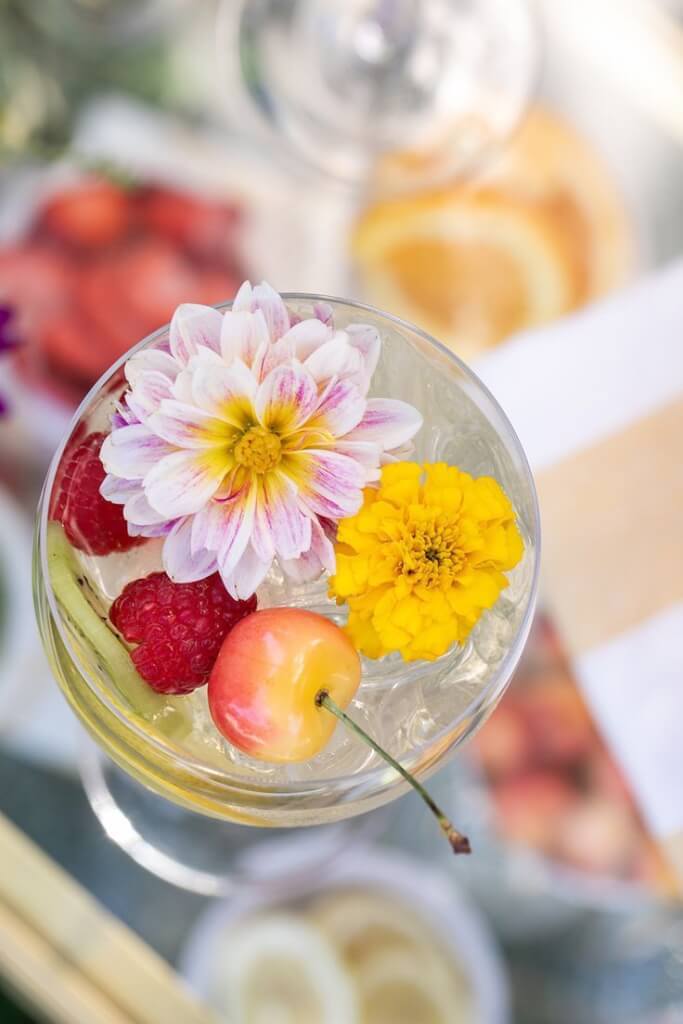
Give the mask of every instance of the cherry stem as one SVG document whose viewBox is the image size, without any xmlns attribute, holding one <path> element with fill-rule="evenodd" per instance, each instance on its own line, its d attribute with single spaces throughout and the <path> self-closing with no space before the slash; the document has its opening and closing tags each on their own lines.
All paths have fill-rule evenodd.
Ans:
<svg viewBox="0 0 683 1024">
<path fill-rule="evenodd" d="M 472 852 L 468 838 L 456 829 L 448 818 L 419 781 L 388 753 L 356 722 L 341 708 L 334 702 L 325 689 L 318 692 L 315 698 L 316 707 L 325 709 L 336 717 L 343 725 L 360 738 L 389 765 L 404 778 L 420 796 L 437 820 L 441 829 L 446 836 L 455 854 L 467 854 Z"/>
</svg>

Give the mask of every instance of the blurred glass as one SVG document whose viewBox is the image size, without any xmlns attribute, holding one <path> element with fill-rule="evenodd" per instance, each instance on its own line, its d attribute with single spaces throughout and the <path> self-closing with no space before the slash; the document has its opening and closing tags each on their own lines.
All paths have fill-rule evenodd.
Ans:
<svg viewBox="0 0 683 1024">
<path fill-rule="evenodd" d="M 356 184 L 365 180 L 378 159 L 410 149 L 409 168 L 400 161 L 394 172 L 399 184 L 407 170 L 411 180 L 435 180 L 465 171 L 511 132 L 525 109 L 536 73 L 536 41 L 534 27 L 526 0 L 222 0 L 218 25 L 219 62 L 227 68 L 228 98 L 255 129 L 288 147 L 291 153 L 332 178 Z"/>
</svg>

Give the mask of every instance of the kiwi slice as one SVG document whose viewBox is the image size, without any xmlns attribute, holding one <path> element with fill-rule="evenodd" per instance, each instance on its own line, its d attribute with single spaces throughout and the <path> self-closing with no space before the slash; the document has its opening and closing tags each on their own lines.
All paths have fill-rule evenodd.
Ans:
<svg viewBox="0 0 683 1024">
<path fill-rule="evenodd" d="M 48 571 L 53 590 L 63 614 L 77 634 L 85 643 L 131 710 L 171 739 L 181 740 L 192 730 L 192 719 L 188 708 L 183 706 L 183 699 L 158 694 L 149 687 L 136 670 L 127 648 L 109 626 L 104 607 L 99 612 L 95 606 L 96 595 L 75 555 L 61 525 L 50 521 L 47 532 Z"/>
</svg>

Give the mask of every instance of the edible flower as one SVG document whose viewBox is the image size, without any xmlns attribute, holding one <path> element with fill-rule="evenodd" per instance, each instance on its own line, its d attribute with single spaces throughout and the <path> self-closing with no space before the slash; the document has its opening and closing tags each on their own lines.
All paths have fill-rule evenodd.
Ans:
<svg viewBox="0 0 683 1024">
<path fill-rule="evenodd" d="M 356 324 L 335 331 L 330 307 L 319 303 L 312 318 L 294 321 L 281 297 L 266 283 L 254 288 L 247 282 L 240 289 L 230 312 L 188 303 L 179 307 L 171 321 L 168 347 L 144 349 L 127 360 L 125 371 L 129 387 L 114 416 L 111 432 L 100 453 L 107 474 L 100 492 L 108 500 L 122 505 L 130 534 L 163 538 L 164 571 L 176 582 L 193 582 L 219 571 L 229 594 L 239 600 L 253 595 L 276 558 L 285 573 L 300 582 L 335 569 L 333 537 L 337 521 L 356 514 L 362 503 L 364 487 L 379 478 L 381 464 L 414 436 L 423 421 L 415 408 L 397 400 L 367 397 L 382 343 L 374 327 Z"/>
<path fill-rule="evenodd" d="M 358 650 L 375 659 L 397 650 L 407 662 L 417 659 L 433 660 L 446 652 L 454 643 L 463 643 L 485 609 L 489 609 L 509 582 L 503 572 L 513 569 L 523 555 L 523 544 L 512 505 L 499 484 L 490 477 L 475 478 L 453 466 L 441 463 L 422 466 L 409 461 L 383 467 L 379 486 L 366 489 L 362 509 L 339 524 L 336 545 L 336 573 L 330 581 L 331 596 L 349 605 L 348 633 Z"/>
</svg>

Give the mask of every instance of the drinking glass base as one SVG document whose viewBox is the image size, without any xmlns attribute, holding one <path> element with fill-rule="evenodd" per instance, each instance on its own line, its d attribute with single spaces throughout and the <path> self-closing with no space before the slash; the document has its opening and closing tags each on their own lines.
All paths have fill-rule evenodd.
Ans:
<svg viewBox="0 0 683 1024">
<path fill-rule="evenodd" d="M 150 790 L 120 768 L 88 737 L 83 735 L 80 762 L 81 777 L 88 801 L 108 837 L 141 866 L 170 884 L 208 897 L 227 896 L 251 886 L 263 891 L 282 888 L 283 884 L 292 884 L 327 866 L 350 847 L 375 838 L 384 830 L 388 813 L 385 809 L 341 822 L 302 829 L 269 828 L 267 841 L 259 840 L 259 833 L 250 827 L 226 822 L 182 808 Z"/>
</svg>

